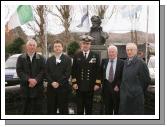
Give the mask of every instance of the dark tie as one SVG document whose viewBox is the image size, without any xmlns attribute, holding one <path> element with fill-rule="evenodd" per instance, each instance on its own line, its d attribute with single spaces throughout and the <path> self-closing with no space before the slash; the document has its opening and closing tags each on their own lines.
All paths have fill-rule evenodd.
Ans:
<svg viewBox="0 0 167 127">
<path fill-rule="evenodd" d="M 113 75 L 114 77 L 113 70 L 113 60 L 110 60 L 111 66 L 110 65 L 109 75 L 109 79 L 108 77 L 109 82 L 112 82 L 113 80 Z"/>
<path fill-rule="evenodd" d="M 129 65 L 132 61 L 132 59 L 128 59 L 127 64 Z"/>
<path fill-rule="evenodd" d="M 85 51 L 84 55 L 85 59 L 88 57 L 86 56 L 87 54 Z"/>
</svg>

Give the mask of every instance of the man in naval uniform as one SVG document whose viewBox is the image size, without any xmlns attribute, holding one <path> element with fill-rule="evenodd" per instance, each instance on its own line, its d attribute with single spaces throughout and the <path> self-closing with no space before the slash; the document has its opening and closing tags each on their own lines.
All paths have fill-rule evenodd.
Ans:
<svg viewBox="0 0 167 127">
<path fill-rule="evenodd" d="M 72 86 L 75 91 L 76 89 L 77 103 L 77 114 L 79 115 L 83 115 L 85 109 L 85 114 L 87 115 L 91 115 L 92 113 L 93 94 L 94 92 L 95 91 L 99 89 L 101 84 L 100 77 L 100 62 L 99 55 L 90 50 L 91 46 L 91 41 L 92 43 L 93 39 L 91 36 L 87 35 L 83 35 L 82 37 L 81 35 L 81 47 L 82 47 L 81 51 L 76 54 L 75 55 L 73 60 L 72 73 Z"/>
</svg>

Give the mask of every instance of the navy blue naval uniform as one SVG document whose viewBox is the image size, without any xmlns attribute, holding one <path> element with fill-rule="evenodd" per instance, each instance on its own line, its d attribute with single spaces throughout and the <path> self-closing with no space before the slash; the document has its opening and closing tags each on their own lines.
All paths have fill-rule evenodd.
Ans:
<svg viewBox="0 0 167 127">
<path fill-rule="evenodd" d="M 75 55 L 73 60 L 72 73 L 72 85 L 76 84 L 78 85 L 78 89 L 76 90 L 77 96 L 77 114 L 80 115 L 84 114 L 84 110 L 85 108 L 85 113 L 88 115 L 92 114 L 92 104 L 93 100 L 94 86 L 97 85 L 101 86 L 100 75 L 100 62 L 99 55 L 92 51 L 90 51 L 88 56 L 89 57 L 85 58 L 82 51 L 81 51 L 76 54 Z"/>
</svg>

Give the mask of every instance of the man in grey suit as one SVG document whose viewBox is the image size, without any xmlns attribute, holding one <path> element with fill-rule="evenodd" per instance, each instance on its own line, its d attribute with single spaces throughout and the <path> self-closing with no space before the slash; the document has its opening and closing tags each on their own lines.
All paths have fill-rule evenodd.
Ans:
<svg viewBox="0 0 167 127">
<path fill-rule="evenodd" d="M 36 49 L 37 45 L 36 41 L 32 39 L 29 39 L 26 45 L 26 53 L 24 53 L 21 55 L 19 57 L 17 61 L 16 70 L 18 75 L 20 79 L 20 84 L 22 100 L 22 106 L 20 107 L 21 111 L 21 114 L 32 114 L 30 115 L 37 114 L 43 114 L 42 111 L 43 90 L 44 86 L 43 85 L 44 69 L 45 65 L 45 61 L 43 57 L 39 54 L 36 53 Z"/>
<path fill-rule="evenodd" d="M 123 71 L 121 87 L 120 88 L 120 101 L 119 114 L 126 115 L 140 115 L 144 114 L 144 95 L 151 80 L 149 75 L 149 71 L 147 66 L 145 62 L 140 58 L 137 55 L 137 47 L 135 43 L 128 43 L 126 46 L 126 50 L 128 58 L 125 62 Z"/>
<path fill-rule="evenodd" d="M 57 114 L 57 109 L 59 109 L 59 113 L 62 115 L 67 115 L 68 113 L 68 93 L 70 89 L 69 81 L 71 70 L 71 60 L 67 55 L 63 54 L 63 44 L 61 40 L 55 40 L 53 50 L 54 48 L 54 55 L 49 58 L 48 59 L 46 65 L 46 77 L 48 82 L 47 89 L 47 110 L 49 115 L 52 115 Z"/>
</svg>

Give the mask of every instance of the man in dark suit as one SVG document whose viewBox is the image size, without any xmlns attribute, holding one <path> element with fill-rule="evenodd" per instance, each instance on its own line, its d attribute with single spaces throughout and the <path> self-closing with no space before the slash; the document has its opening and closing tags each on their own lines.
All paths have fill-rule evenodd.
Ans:
<svg viewBox="0 0 167 127">
<path fill-rule="evenodd" d="M 37 45 L 36 41 L 32 39 L 29 39 L 26 45 L 26 53 L 24 53 L 18 57 L 16 68 L 17 73 L 20 78 L 20 86 L 22 95 L 22 99 L 21 114 L 42 114 L 42 110 L 43 90 L 44 86 L 43 85 L 43 79 L 45 63 L 44 59 L 41 55 L 36 53 L 36 49 Z"/>
<path fill-rule="evenodd" d="M 100 88 L 101 83 L 100 78 L 100 62 L 99 57 L 97 54 L 90 50 L 91 45 L 91 41 L 94 39 L 92 37 L 87 35 L 83 35 L 82 37 L 81 35 L 81 51 L 76 54 L 75 55 L 73 60 L 72 73 L 72 86 L 75 91 L 76 89 L 77 101 L 77 114 L 80 115 L 84 114 L 84 108 L 85 110 L 85 114 L 90 115 L 92 114 L 92 110 L 93 96 L 94 91 L 95 91 Z"/>
<path fill-rule="evenodd" d="M 111 44 L 108 48 L 108 58 L 102 60 L 101 69 L 102 79 L 102 83 L 103 99 L 105 107 L 105 114 L 107 115 L 118 114 L 119 107 L 120 95 L 120 87 L 122 75 L 123 66 L 125 62 L 117 57 L 118 51 L 116 46 L 112 45 Z"/>
<path fill-rule="evenodd" d="M 54 42 L 54 55 L 49 58 L 48 59 L 46 65 L 46 77 L 48 82 L 47 89 L 47 110 L 49 115 L 57 114 L 57 109 L 59 109 L 59 113 L 62 115 L 67 115 L 68 113 L 68 96 L 70 87 L 69 82 L 69 80 L 71 72 L 71 59 L 63 53 L 63 44 L 61 40 L 57 40 L 55 41 Z"/>
<path fill-rule="evenodd" d="M 144 95 L 151 80 L 150 75 L 149 77 L 149 72 L 148 68 L 146 64 L 142 59 L 137 56 L 137 47 L 135 43 L 128 43 L 126 46 L 126 50 L 128 58 L 125 62 L 123 70 L 122 81 L 120 91 L 120 105 L 119 114 L 126 115 L 140 115 L 144 114 Z"/>
</svg>

